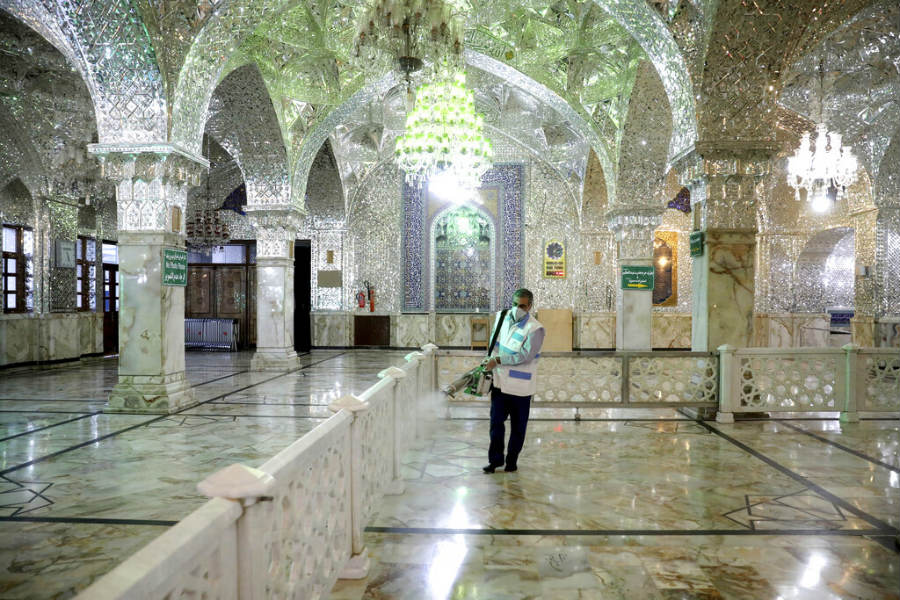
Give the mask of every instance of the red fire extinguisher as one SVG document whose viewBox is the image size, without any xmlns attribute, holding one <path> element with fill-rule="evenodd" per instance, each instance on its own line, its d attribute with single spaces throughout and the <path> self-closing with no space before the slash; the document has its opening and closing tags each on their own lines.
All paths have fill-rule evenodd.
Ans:
<svg viewBox="0 0 900 600">
<path fill-rule="evenodd" d="M 357 303 L 359 308 L 363 308 L 365 307 L 366 299 L 366 295 L 364 292 L 360 291 L 360 292 L 356 294 Z"/>
</svg>

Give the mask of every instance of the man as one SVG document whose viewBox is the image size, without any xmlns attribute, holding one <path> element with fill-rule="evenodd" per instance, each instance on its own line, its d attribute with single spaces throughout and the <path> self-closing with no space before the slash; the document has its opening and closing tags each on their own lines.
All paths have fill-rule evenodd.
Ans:
<svg viewBox="0 0 900 600">
<path fill-rule="evenodd" d="M 545 333 L 544 327 L 529 314 L 533 304 L 533 293 L 523 288 L 516 290 L 513 296 L 513 305 L 503 320 L 498 338 L 491 357 L 485 364 L 485 369 L 494 372 L 493 387 L 491 391 L 491 407 L 489 464 L 483 468 L 485 473 L 494 473 L 497 467 L 504 465 L 505 420 L 510 417 L 511 431 L 505 459 L 505 472 L 517 471 L 517 461 L 524 442 L 529 413 L 531 398 L 536 390 L 536 376 L 538 360 Z M 492 333 L 497 326 L 496 319 Z"/>
</svg>

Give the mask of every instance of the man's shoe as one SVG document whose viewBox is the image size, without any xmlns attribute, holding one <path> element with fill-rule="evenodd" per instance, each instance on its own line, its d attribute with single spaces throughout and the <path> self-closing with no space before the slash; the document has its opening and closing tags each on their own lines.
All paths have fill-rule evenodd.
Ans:
<svg viewBox="0 0 900 600">
<path fill-rule="evenodd" d="M 517 470 L 517 466 L 515 465 L 507 465 L 503 468 L 505 472 L 516 472 Z"/>
<path fill-rule="evenodd" d="M 499 464 L 488 464 L 487 466 L 483 467 L 483 472 L 487 474 L 491 474 L 494 473 L 497 467 L 502 466 Z"/>
</svg>

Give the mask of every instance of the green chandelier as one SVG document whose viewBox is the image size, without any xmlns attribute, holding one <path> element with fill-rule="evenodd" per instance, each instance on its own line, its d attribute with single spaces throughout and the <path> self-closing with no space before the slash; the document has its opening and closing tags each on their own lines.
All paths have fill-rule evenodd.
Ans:
<svg viewBox="0 0 900 600">
<path fill-rule="evenodd" d="M 399 165 L 405 171 L 407 184 L 418 188 L 437 173 L 456 178 L 460 187 L 471 189 L 479 187 L 482 175 L 491 167 L 493 155 L 491 143 L 483 135 L 483 117 L 475 112 L 474 93 L 465 87 L 465 77 L 463 73 L 458 73 L 450 78 L 422 85 L 417 90 L 414 107 L 407 117 L 405 134 L 398 138 L 395 151 Z"/>
</svg>

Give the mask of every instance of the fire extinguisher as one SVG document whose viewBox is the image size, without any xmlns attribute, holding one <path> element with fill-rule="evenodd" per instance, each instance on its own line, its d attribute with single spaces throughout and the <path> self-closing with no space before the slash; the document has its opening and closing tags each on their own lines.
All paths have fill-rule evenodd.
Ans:
<svg viewBox="0 0 900 600">
<path fill-rule="evenodd" d="M 375 292 L 374 287 L 367 281 L 363 281 L 364 285 L 366 289 L 370 307 L 370 312 L 374 312 L 375 296 Z M 359 306 L 364 307 L 364 303 Z"/>
<path fill-rule="evenodd" d="M 363 308 L 365 307 L 366 299 L 366 295 L 364 292 L 360 291 L 360 292 L 356 294 L 357 303 L 359 308 Z"/>
</svg>

